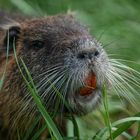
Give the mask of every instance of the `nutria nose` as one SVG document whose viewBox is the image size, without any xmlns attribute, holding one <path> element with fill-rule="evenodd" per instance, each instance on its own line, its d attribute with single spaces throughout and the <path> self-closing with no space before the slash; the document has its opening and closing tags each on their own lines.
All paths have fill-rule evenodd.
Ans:
<svg viewBox="0 0 140 140">
<path fill-rule="evenodd" d="M 93 50 L 95 51 L 83 51 L 78 53 L 77 58 L 80 59 L 88 59 L 92 60 L 96 57 L 98 57 L 100 53 L 99 52 L 98 50 Z"/>
</svg>

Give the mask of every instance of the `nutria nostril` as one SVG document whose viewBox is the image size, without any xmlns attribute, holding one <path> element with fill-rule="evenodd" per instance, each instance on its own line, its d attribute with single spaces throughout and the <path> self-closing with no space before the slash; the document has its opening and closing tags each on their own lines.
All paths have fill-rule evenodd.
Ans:
<svg viewBox="0 0 140 140">
<path fill-rule="evenodd" d="M 99 54 L 99 51 L 96 50 L 94 54 L 95 56 L 99 56 L 100 52 Z"/>
<path fill-rule="evenodd" d="M 87 57 L 87 53 L 83 52 L 82 52 L 78 54 L 77 57 L 79 59 L 85 59 Z"/>
<path fill-rule="evenodd" d="M 99 54 L 100 54 L 98 50 L 96 50 L 92 51 L 91 49 L 91 51 L 87 50 L 89 51 L 80 52 L 77 56 L 78 59 L 88 59 L 93 60 L 94 58 L 99 56 Z"/>
</svg>

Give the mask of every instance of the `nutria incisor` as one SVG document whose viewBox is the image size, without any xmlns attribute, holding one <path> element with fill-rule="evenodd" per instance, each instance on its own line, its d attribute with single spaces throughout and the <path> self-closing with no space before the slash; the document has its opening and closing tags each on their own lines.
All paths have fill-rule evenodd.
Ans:
<svg viewBox="0 0 140 140">
<path fill-rule="evenodd" d="M 23 72 L 27 77 L 27 75 L 20 60 L 22 59 L 26 65 L 31 74 L 37 90 L 48 112 L 56 112 L 62 114 L 68 111 L 65 106 L 63 100 L 60 101 L 60 98 L 55 90 L 57 89 L 61 94 L 63 98 L 68 104 L 72 113 L 78 115 L 84 115 L 92 111 L 100 101 L 101 94 L 103 85 L 108 81 L 108 76 L 110 65 L 108 57 L 105 51 L 97 40 L 91 36 L 88 29 L 77 21 L 70 15 L 59 15 L 33 19 L 29 17 L 27 18 L 20 18 L 16 15 L 9 15 L 2 12 L 0 14 L 3 18 L 0 22 L 0 77 L 4 74 L 7 55 L 7 47 L 9 52 L 5 75 L 4 76 L 4 82 L 0 92 L 0 116 L 2 128 L 4 128 L 11 133 L 17 132 L 15 127 L 19 128 L 20 136 L 24 135 L 20 129 L 25 129 L 32 121 L 38 113 L 37 108 L 18 67 L 16 61 L 13 47 L 15 42 L 16 54 Z M 8 139 L 10 139 L 9 135 Z"/>
</svg>

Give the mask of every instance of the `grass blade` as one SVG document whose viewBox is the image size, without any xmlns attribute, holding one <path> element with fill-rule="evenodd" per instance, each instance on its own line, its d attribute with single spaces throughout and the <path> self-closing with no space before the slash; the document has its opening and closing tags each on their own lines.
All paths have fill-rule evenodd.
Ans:
<svg viewBox="0 0 140 140">
<path fill-rule="evenodd" d="M 105 110 L 105 113 L 106 117 L 105 115 L 106 119 L 106 123 L 109 129 L 110 137 L 111 140 L 113 140 L 112 131 L 112 126 L 110 121 L 109 114 L 108 103 L 106 89 L 104 85 L 103 89 L 103 93 L 102 91 L 103 95 L 103 102 Z"/>
<path fill-rule="evenodd" d="M 55 124 L 48 113 L 43 105 L 36 89 L 32 78 L 29 71 L 28 70 L 25 64 L 21 58 L 22 65 L 26 73 L 28 78 L 31 81 L 29 82 L 23 73 L 19 64 L 19 62 L 16 54 L 15 45 L 13 46 L 14 50 L 14 53 L 17 64 L 19 69 L 26 84 L 28 88 L 28 89 L 32 95 L 33 98 L 37 106 L 45 121 L 48 126 L 53 133 L 57 140 L 63 140 L 63 139 L 60 133 Z"/>
</svg>

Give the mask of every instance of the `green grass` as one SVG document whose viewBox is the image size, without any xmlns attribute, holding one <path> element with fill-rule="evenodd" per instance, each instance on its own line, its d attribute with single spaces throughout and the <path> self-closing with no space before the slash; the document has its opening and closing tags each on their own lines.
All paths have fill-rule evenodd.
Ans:
<svg viewBox="0 0 140 140">
<path fill-rule="evenodd" d="M 6 62 L 4 68 L 4 70 L 1 77 L 0 78 L 0 91 L 2 87 L 3 86 L 6 72 L 7 66 L 9 55 L 9 36 L 8 34 L 7 43 L 7 47 L 6 58 Z M 9 32 L 8 33 L 9 35 Z"/>
<path fill-rule="evenodd" d="M 52 119 L 48 113 L 43 105 L 43 104 L 38 93 L 36 89 L 36 87 L 34 83 L 30 73 L 23 60 L 21 58 L 20 61 L 22 63 L 22 67 L 23 67 L 27 75 L 27 77 L 24 75 L 22 70 L 21 69 L 18 58 L 17 57 L 15 47 L 14 48 L 14 53 L 17 64 L 23 78 L 28 88 L 28 89 L 30 92 L 39 110 L 45 121 L 47 125 L 48 130 L 53 132 L 54 137 L 58 140 L 63 140 L 63 139 L 59 131 L 54 123 Z M 28 79 L 30 80 L 27 80 Z"/>
<path fill-rule="evenodd" d="M 104 47 L 109 54 L 113 54 L 112 57 L 135 61 L 135 63 L 131 63 L 127 61 L 124 63 L 138 70 L 140 70 L 140 61 L 140 46 L 140 38 L 139 40 L 140 32 L 140 1 L 136 0 L 135 1 L 129 0 L 117 0 L 119 1 L 111 0 L 106 1 L 104 0 L 88 0 L 90 1 L 82 0 L 48 0 L 46 1 L 42 0 L 36 1 L 30 0 L 26 1 L 12 0 L 10 1 L 0 0 L 0 7 L 3 9 L 8 9 L 16 11 L 20 11 L 26 14 L 39 16 L 45 14 L 50 15 L 60 13 L 65 13 L 68 11 L 74 12 L 78 20 L 89 26 L 92 34 L 98 39 L 102 42 Z M 123 135 L 126 139 L 131 140 L 135 140 L 140 138 L 139 132 L 140 130 L 139 124 L 140 118 L 140 110 L 138 106 L 137 111 L 132 107 L 128 105 L 130 104 L 124 100 L 122 105 L 120 99 L 113 95 L 109 96 L 105 89 L 103 89 L 103 103 L 100 110 L 96 110 L 90 114 L 84 117 L 80 118 L 76 117 L 68 123 L 68 135 L 65 140 L 72 139 L 76 136 L 78 140 L 79 136 L 85 140 L 89 139 L 98 140 L 116 139 L 119 140 L 118 136 Z M 20 60 L 27 74 L 29 80 L 32 81 L 30 86 L 29 81 L 25 78 L 21 70 L 21 72 L 28 87 L 40 112 L 46 123 L 33 137 L 32 135 L 32 140 L 38 139 L 42 131 L 47 127 L 49 128 L 50 132 L 51 139 L 57 139 L 59 140 L 64 139 L 57 128 L 57 127 L 53 120 L 45 109 L 41 100 L 36 90 L 29 71 L 25 64 L 23 60 Z M 32 132 L 38 120 L 36 120 L 29 130 L 30 130 L 25 136 L 24 140 L 28 139 Z M 5 71 L 0 81 L 0 88 L 2 87 L 5 73 Z M 126 130 L 131 129 L 137 132 L 133 135 Z M 18 58 L 16 58 L 17 62 L 19 61 Z M 55 92 L 59 95 L 59 93 Z"/>
</svg>

